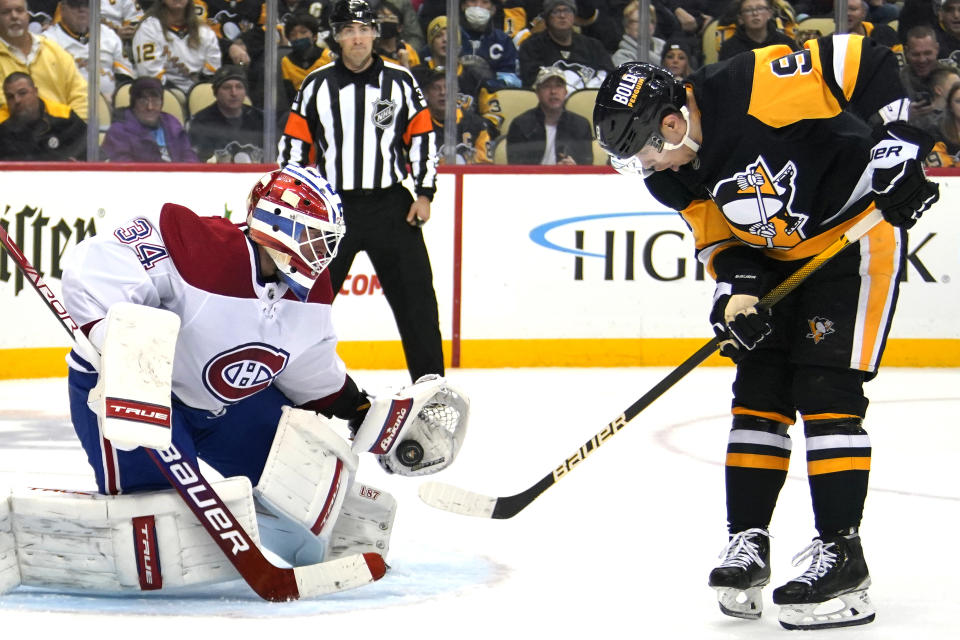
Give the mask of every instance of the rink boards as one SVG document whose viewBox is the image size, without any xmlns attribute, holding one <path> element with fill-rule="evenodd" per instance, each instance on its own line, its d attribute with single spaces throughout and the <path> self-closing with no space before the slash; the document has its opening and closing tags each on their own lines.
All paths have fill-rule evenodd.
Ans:
<svg viewBox="0 0 960 640">
<path fill-rule="evenodd" d="M 692 236 L 680 217 L 652 200 L 639 179 L 627 178 L 600 168 L 515 170 L 458 168 L 442 172 L 430 222 L 423 229 L 431 256 L 447 364 L 461 367 L 673 365 L 680 362 L 710 338 L 707 314 L 714 285 L 693 260 Z M 245 216 L 245 199 L 251 185 L 268 167 L 238 167 L 236 172 L 209 165 L 172 167 L 87 165 L 79 172 L 66 165 L 22 166 L 0 172 L 0 221 L 53 290 L 59 291 L 64 255 L 84 236 L 111 231 L 135 216 L 156 217 L 163 202 L 177 202 L 203 215 L 221 215 L 239 223 Z M 910 232 L 907 272 L 884 364 L 898 366 L 960 366 L 960 283 L 955 282 L 960 252 L 959 178 L 940 174 L 942 201 Z M 5 254 L 0 254 L 0 378 L 63 376 L 67 336 Z M 342 355 L 350 368 L 403 368 L 403 359 L 393 318 L 368 259 L 360 255 L 333 308 Z M 707 363 L 721 364 L 716 356 Z"/>
</svg>

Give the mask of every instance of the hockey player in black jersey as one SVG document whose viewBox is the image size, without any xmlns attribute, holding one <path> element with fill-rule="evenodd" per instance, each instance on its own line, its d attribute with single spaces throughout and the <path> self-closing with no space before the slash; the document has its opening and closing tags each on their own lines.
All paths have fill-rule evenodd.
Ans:
<svg viewBox="0 0 960 640">
<path fill-rule="evenodd" d="M 647 188 L 660 202 L 680 212 L 694 234 L 697 256 L 717 282 L 710 320 L 722 341 L 721 353 L 737 362 L 725 469 L 729 542 L 709 580 L 726 615 L 759 619 L 762 605 L 760 591 L 769 581 L 770 520 L 788 469 L 791 447 L 788 429 L 800 414 L 804 424 L 807 467 L 817 537 L 794 561 L 811 560 L 807 571 L 772 592 L 784 628 L 805 629 L 865 624 L 876 617 L 866 592 L 870 579 L 859 536 L 870 466 L 871 444 L 863 423 L 868 403 L 862 384 L 875 377 L 893 317 L 905 255 L 905 232 L 939 197 L 938 185 L 927 180 L 920 164 L 934 141 L 905 123 L 908 101 L 898 78 L 896 57 L 889 50 L 859 36 L 843 35 L 809 41 L 799 53 L 779 44 L 752 51 L 704 68 L 682 83 L 657 66 L 628 62 L 604 81 L 593 116 L 597 137 L 618 169 L 645 174 Z M 877 207 L 886 219 L 804 281 L 771 311 L 757 307 L 761 296 Z"/>
</svg>

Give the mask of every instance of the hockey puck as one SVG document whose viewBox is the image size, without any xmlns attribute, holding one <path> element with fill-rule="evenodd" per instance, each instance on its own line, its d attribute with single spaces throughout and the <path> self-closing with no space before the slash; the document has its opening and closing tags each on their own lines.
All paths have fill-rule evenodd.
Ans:
<svg viewBox="0 0 960 640">
<path fill-rule="evenodd" d="M 424 456 L 424 451 L 421 445 L 417 442 L 413 440 L 407 440 L 400 442 L 397 446 L 397 456 L 399 460 L 404 466 L 411 467 L 421 462 Z"/>
</svg>

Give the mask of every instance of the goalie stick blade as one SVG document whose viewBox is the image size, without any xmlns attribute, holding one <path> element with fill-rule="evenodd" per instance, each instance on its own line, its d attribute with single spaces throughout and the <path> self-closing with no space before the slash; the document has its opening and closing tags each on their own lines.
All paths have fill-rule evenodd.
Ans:
<svg viewBox="0 0 960 640">
<path fill-rule="evenodd" d="M 309 566 L 293 568 L 300 598 L 316 597 L 359 587 L 377 581 L 386 574 L 386 565 L 382 557 L 375 553 L 367 553 L 353 555 Z"/>
<path fill-rule="evenodd" d="M 425 482 L 420 487 L 418 493 L 422 501 L 435 508 L 463 515 L 492 519 L 497 502 L 497 498 L 486 496 L 440 482 Z"/>
</svg>

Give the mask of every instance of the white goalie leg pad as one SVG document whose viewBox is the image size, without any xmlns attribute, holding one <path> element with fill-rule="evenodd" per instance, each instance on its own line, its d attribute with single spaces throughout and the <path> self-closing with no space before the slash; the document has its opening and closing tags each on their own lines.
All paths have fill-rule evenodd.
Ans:
<svg viewBox="0 0 960 640">
<path fill-rule="evenodd" d="M 0 594 L 6 593 L 22 584 L 17 560 L 15 540 L 12 529 L 12 514 L 9 495 L 0 493 Z"/>
<path fill-rule="evenodd" d="M 378 461 L 388 472 L 408 476 L 417 476 L 431 474 L 444 469 L 452 463 L 461 447 L 466 434 L 469 414 L 469 399 L 463 391 L 448 382 L 445 378 L 431 374 L 420 378 L 416 383 L 393 394 L 378 396 L 371 399 L 371 406 L 356 434 L 353 446 L 354 451 L 368 451 L 378 456 Z"/>
<path fill-rule="evenodd" d="M 108 593 L 155 590 L 222 582 L 239 578 L 239 574 L 191 511 L 173 490 L 117 496 L 43 489 L 25 489 L 12 495 L 13 527 L 18 565 L 23 585 L 73 590 L 90 590 Z M 251 485 L 246 477 L 235 477 L 210 484 L 254 541 L 259 544 Z"/>
<path fill-rule="evenodd" d="M 174 355 L 180 324 L 180 318 L 173 312 L 130 303 L 116 303 L 110 307 L 105 322 L 106 327 L 98 382 L 88 395 L 88 404 L 98 417 L 102 433 L 117 449 L 130 450 L 140 446 L 165 450 L 171 443 L 171 385 Z"/>
<path fill-rule="evenodd" d="M 325 561 L 358 553 L 377 553 L 386 559 L 388 552 L 397 506 L 395 498 L 385 491 L 357 482 L 349 489 L 339 517 L 333 529 Z"/>
<path fill-rule="evenodd" d="M 348 443 L 333 430 L 325 416 L 285 406 L 261 477 L 254 490 L 259 504 L 259 521 L 265 546 L 296 567 L 323 561 L 332 530 L 340 512 L 358 466 L 358 458 Z"/>
</svg>

